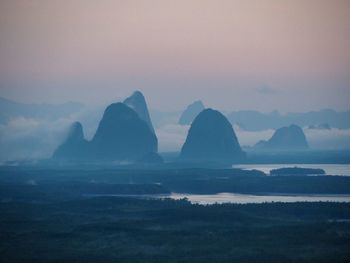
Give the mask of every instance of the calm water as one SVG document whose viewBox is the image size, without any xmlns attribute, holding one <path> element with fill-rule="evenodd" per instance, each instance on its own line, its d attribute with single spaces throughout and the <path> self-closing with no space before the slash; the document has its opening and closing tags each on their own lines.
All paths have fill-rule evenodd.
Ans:
<svg viewBox="0 0 350 263">
<path fill-rule="evenodd" d="M 206 195 L 184 194 L 172 193 L 169 198 L 178 199 L 187 198 L 190 202 L 198 204 L 212 204 L 219 203 L 217 204 L 226 203 L 237 203 L 244 204 L 253 203 L 276 202 L 300 202 L 304 201 L 309 202 L 316 202 L 320 201 L 327 202 L 350 202 L 350 195 L 287 195 L 249 195 L 245 194 L 223 193 L 210 195 Z"/>
<path fill-rule="evenodd" d="M 253 203 L 276 202 L 316 202 L 320 201 L 327 202 L 350 202 L 350 195 L 274 195 L 250 195 L 246 194 L 224 193 L 206 195 L 188 194 L 173 193 L 168 195 L 107 195 L 110 196 L 120 196 L 137 198 L 156 199 L 168 198 L 179 199 L 187 198 L 190 202 L 198 204 L 233 203 L 238 203 L 242 204 Z M 325 170 L 326 174 L 331 175 L 337 175 L 350 176 L 350 165 L 348 164 L 295 164 L 263 164 L 259 165 L 237 165 L 233 168 L 250 169 L 257 169 L 269 174 L 270 170 L 286 167 L 296 167 L 294 166 L 305 168 L 320 168 Z M 89 195 L 93 197 L 97 195 Z"/>
<path fill-rule="evenodd" d="M 191 203 L 198 204 L 213 204 L 232 203 L 243 204 L 254 203 L 277 202 L 316 202 L 320 201 L 325 202 L 350 202 L 350 195 L 252 195 L 246 194 L 224 193 L 204 195 L 192 194 L 188 194 L 172 193 L 170 194 L 132 195 L 97 194 L 90 194 L 85 196 L 90 197 L 103 196 L 126 197 L 148 199 L 160 199 L 169 198 L 177 200 L 187 198 Z"/>
<path fill-rule="evenodd" d="M 291 167 L 312 168 L 320 168 L 324 170 L 325 170 L 326 174 L 329 175 L 337 175 L 350 176 L 350 164 L 259 164 L 255 165 L 235 165 L 234 168 L 249 169 L 256 169 L 264 172 L 269 175 L 270 170 L 275 169 L 286 167 Z"/>
</svg>

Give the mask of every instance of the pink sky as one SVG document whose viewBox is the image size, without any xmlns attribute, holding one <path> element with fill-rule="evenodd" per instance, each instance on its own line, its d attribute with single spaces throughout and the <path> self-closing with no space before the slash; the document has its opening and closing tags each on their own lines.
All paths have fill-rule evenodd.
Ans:
<svg viewBox="0 0 350 263">
<path fill-rule="evenodd" d="M 100 103 L 125 96 L 136 88 L 142 90 L 149 99 L 151 106 L 168 110 L 182 107 L 195 99 L 203 99 L 207 105 L 222 109 L 301 110 L 326 108 L 349 109 L 350 91 L 350 1 L 328 0 L 289 0 L 281 1 L 275 0 L 227 1 L 223 0 L 151 1 L 131 1 L 85 0 L 62 1 L 2 0 L 0 6 L 0 96 L 30 102 L 59 102 L 74 100 L 90 103 Z"/>
</svg>

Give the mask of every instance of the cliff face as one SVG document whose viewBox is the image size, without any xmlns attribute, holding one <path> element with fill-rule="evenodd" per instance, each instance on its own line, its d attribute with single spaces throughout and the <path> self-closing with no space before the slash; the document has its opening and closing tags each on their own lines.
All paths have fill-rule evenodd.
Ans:
<svg viewBox="0 0 350 263">
<path fill-rule="evenodd" d="M 201 162 L 206 161 L 229 163 L 239 162 L 244 156 L 232 126 L 228 121 L 225 116 L 218 111 L 210 109 L 207 109 L 203 111 L 196 117 L 191 126 L 187 136 L 186 141 L 181 150 L 180 159 L 187 161 L 197 161 Z"/>
<path fill-rule="evenodd" d="M 135 111 L 139 116 L 140 118 L 146 122 L 152 132 L 155 133 L 151 120 L 148 109 L 146 101 L 143 95 L 140 91 L 135 91 L 132 95 L 124 100 L 124 104 L 125 104 Z"/>
<path fill-rule="evenodd" d="M 259 150 L 304 150 L 308 148 L 308 144 L 304 133 L 301 127 L 295 125 L 291 125 L 288 127 L 284 127 L 277 129 L 271 138 L 267 141 L 261 141 L 256 144 L 255 148 Z"/>
<path fill-rule="evenodd" d="M 205 109 L 205 108 L 202 102 L 200 101 L 195 101 L 187 107 L 180 117 L 178 123 L 182 125 L 187 125 L 191 124 L 198 114 Z"/>
</svg>

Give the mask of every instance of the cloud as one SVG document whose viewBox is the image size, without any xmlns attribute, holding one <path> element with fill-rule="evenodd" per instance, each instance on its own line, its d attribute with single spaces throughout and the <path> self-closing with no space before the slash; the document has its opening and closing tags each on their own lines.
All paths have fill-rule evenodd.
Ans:
<svg viewBox="0 0 350 263">
<path fill-rule="evenodd" d="M 234 130 L 241 146 L 253 146 L 258 142 L 261 140 L 266 140 L 270 139 L 274 132 L 274 130 L 272 129 L 260 131 L 247 131 L 243 129 L 236 125 L 234 125 Z"/>
<path fill-rule="evenodd" d="M 57 146 L 63 141 L 72 122 L 77 120 L 82 122 L 86 138 L 91 139 L 96 130 L 99 121 L 102 115 L 101 109 L 91 109 L 72 116 L 55 120 L 42 120 L 20 117 L 11 119 L 8 123 L 0 125 L 0 162 L 20 160 L 32 160 L 46 158 L 50 157 Z M 310 146 L 313 149 L 350 149 L 350 129 L 339 129 L 321 130 L 304 128 L 304 131 Z M 156 130 L 160 152 L 180 151 L 186 139 L 190 126 L 184 126 L 172 123 L 163 125 Z M 235 125 L 234 128 L 241 146 L 252 146 L 261 140 L 268 140 L 273 134 L 275 130 L 253 131 L 248 131 L 241 129 Z"/>
<path fill-rule="evenodd" d="M 12 119 L 7 124 L 0 125 L 0 142 L 1 146 L 0 153 L 0 160 L 3 161 L 16 160 L 31 159 L 46 158 L 50 157 L 53 151 L 64 138 L 66 132 L 72 120 L 68 119 L 60 119 L 56 121 L 50 121 L 30 119 L 28 118 L 21 117 Z"/>
<path fill-rule="evenodd" d="M 277 92 L 278 91 L 274 89 L 267 85 L 262 85 L 264 86 L 261 86 L 255 89 L 255 91 L 261 94 L 273 94 Z"/>
<path fill-rule="evenodd" d="M 333 128 L 329 130 L 315 129 L 304 129 L 304 132 L 311 148 L 318 149 L 350 149 L 350 129 L 341 129 Z"/>
<path fill-rule="evenodd" d="M 184 143 L 186 139 L 188 131 L 190 126 L 188 125 L 171 124 L 167 124 L 157 129 L 156 132 L 158 139 L 159 151 L 162 152 L 180 151 L 182 146 Z"/>
<path fill-rule="evenodd" d="M 0 162 L 24 160 L 32 160 L 50 158 L 55 150 L 64 140 L 71 124 L 76 121 L 81 121 L 83 125 L 85 136 L 87 139 L 91 139 L 96 130 L 98 122 L 102 115 L 102 113 L 100 109 L 91 108 L 75 114 L 57 119 L 39 119 L 20 117 L 13 118 L 4 124 L 0 124 Z"/>
</svg>

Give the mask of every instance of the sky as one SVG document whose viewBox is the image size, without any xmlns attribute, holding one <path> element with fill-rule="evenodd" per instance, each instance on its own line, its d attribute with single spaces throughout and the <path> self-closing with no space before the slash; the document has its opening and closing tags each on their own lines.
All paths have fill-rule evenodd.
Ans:
<svg viewBox="0 0 350 263">
<path fill-rule="evenodd" d="M 95 106 L 123 99 L 135 90 L 142 90 L 151 108 L 168 111 L 181 110 L 194 100 L 201 99 L 207 106 L 225 110 L 239 110 L 254 109 L 264 111 L 303 111 L 330 108 L 349 111 L 350 91 L 350 1 L 346 0 L 237 0 L 146 0 L 142 1 L 82 0 L 38 1 L 30 0 L 0 0 L 0 96 L 25 103 L 62 103 L 68 101 L 76 101 Z"/>
</svg>

